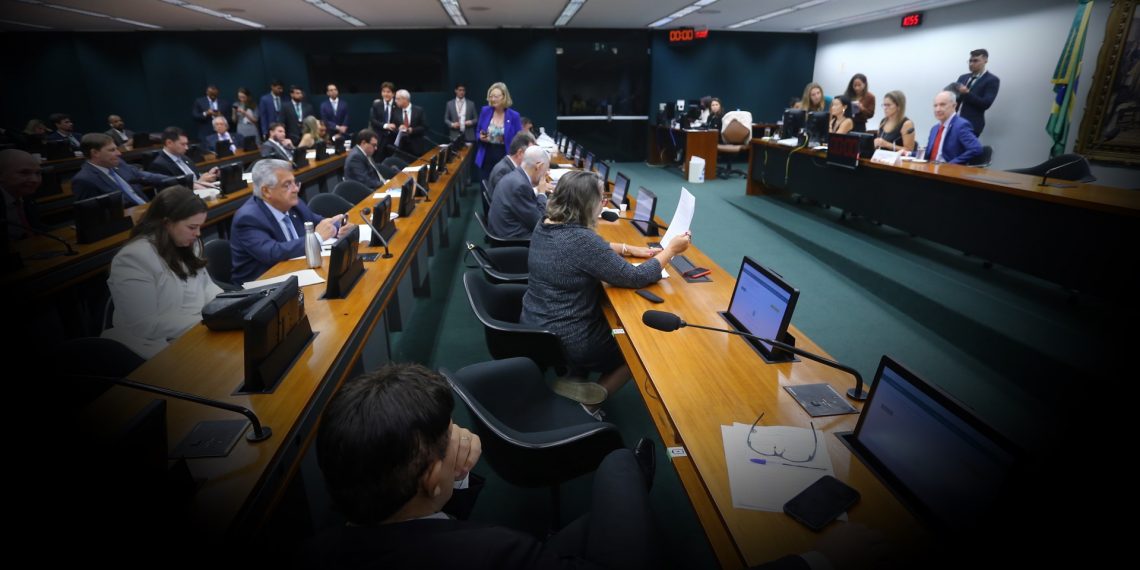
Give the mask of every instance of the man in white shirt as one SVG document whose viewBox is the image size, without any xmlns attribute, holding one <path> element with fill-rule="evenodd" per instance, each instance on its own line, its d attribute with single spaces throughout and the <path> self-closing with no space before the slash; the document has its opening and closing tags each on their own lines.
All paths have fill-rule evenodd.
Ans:
<svg viewBox="0 0 1140 570">
<path fill-rule="evenodd" d="M 187 175 L 191 176 L 194 181 L 194 188 L 213 188 L 213 183 L 217 180 L 219 168 L 215 167 L 203 174 L 197 168 L 186 156 L 189 146 L 188 139 L 184 132 L 178 127 L 168 127 L 162 133 L 163 149 L 147 167 L 147 171 L 172 177 Z"/>
<path fill-rule="evenodd" d="M 346 134 L 348 129 L 347 125 L 349 120 L 347 104 L 339 100 L 339 91 L 337 85 L 331 83 L 327 85 L 326 94 L 329 99 L 322 103 L 320 107 L 320 118 L 325 124 L 331 136 L 342 136 Z"/>
</svg>

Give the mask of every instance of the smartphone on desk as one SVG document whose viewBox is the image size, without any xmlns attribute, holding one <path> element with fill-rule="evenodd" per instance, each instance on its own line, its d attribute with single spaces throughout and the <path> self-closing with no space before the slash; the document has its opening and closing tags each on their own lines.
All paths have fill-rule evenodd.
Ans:
<svg viewBox="0 0 1140 570">
<path fill-rule="evenodd" d="M 699 267 L 695 267 L 687 271 L 682 274 L 684 278 L 691 279 L 695 279 L 706 276 L 711 273 L 710 269 Z"/>
<path fill-rule="evenodd" d="M 786 503 L 783 508 L 785 513 L 814 531 L 821 530 L 827 525 L 845 512 L 859 500 L 860 496 L 858 491 L 830 475 L 825 475 Z"/>
</svg>

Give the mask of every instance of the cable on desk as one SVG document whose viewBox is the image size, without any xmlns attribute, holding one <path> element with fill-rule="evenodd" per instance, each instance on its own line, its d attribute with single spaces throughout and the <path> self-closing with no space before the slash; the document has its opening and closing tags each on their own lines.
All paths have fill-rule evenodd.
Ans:
<svg viewBox="0 0 1140 570">
<path fill-rule="evenodd" d="M 793 149 L 789 152 L 788 157 L 786 162 L 785 173 L 785 179 L 784 183 L 786 187 L 790 179 L 790 161 L 793 155 L 796 151 L 801 150 L 807 147 L 808 141 L 806 137 L 805 138 L 803 144 Z"/>
</svg>

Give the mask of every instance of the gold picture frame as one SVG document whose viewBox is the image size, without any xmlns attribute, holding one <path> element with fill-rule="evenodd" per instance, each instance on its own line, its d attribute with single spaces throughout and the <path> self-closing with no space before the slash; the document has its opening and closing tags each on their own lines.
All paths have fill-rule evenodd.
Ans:
<svg viewBox="0 0 1140 570">
<path fill-rule="evenodd" d="M 1138 0 L 1114 0 L 1108 21 L 1104 41 L 1098 56 L 1096 68 L 1074 151 L 1092 160 L 1140 166 L 1140 21 L 1140 16 L 1137 12 Z"/>
</svg>

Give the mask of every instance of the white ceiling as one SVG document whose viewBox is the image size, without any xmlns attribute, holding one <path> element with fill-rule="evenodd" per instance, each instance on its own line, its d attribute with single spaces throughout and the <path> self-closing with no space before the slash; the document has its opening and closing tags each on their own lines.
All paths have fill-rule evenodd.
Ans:
<svg viewBox="0 0 1140 570">
<path fill-rule="evenodd" d="M 119 18 L 172 30 L 251 30 L 249 26 L 166 3 L 161 0 L 0 0 L 0 30 L 128 31 L 153 29 L 113 18 Z M 191 3 L 263 25 L 266 30 L 309 30 L 419 28 L 456 28 L 438 0 L 326 0 L 330 4 L 367 25 L 360 29 L 302 0 L 186 0 Z M 826 30 L 972 0 L 828 0 L 822 3 L 742 27 L 739 31 L 796 32 Z M 550 28 L 567 3 L 563 0 L 458 0 L 470 28 Z M 648 25 L 694 3 L 697 0 L 588 0 L 568 24 L 567 28 L 625 28 L 646 29 Z M 666 28 L 685 26 L 723 30 L 741 21 L 804 4 L 810 0 L 718 0 L 700 10 L 662 26 Z M 68 7 L 96 13 L 92 15 L 69 12 L 51 6 Z"/>
</svg>

